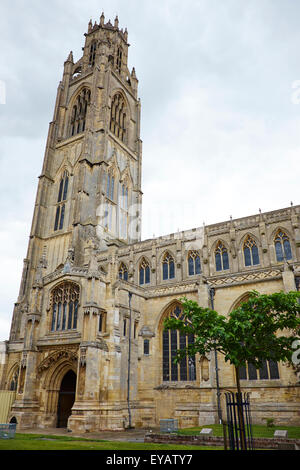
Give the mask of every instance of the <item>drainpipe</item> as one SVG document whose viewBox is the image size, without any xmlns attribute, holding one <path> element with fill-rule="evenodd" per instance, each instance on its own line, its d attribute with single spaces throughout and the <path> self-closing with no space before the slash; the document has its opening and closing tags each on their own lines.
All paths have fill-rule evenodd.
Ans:
<svg viewBox="0 0 300 470">
<path fill-rule="evenodd" d="M 214 352 L 215 356 L 215 368 L 216 380 L 217 394 L 218 412 L 219 424 L 222 424 L 222 415 L 220 401 L 220 392 L 219 383 L 218 362 L 217 351 L 215 348 Z M 215 289 L 213 288 L 209 288 L 209 292 L 212 310 L 214 310 L 214 301 Z"/>
<path fill-rule="evenodd" d="M 130 397 L 130 380 L 131 352 L 131 316 L 132 318 L 131 311 L 131 303 L 132 293 L 128 291 L 129 301 L 129 327 L 128 348 L 128 367 L 127 394 L 128 414 L 129 426 L 128 426 L 130 430 L 132 426 L 131 422 L 131 418 Z"/>
</svg>

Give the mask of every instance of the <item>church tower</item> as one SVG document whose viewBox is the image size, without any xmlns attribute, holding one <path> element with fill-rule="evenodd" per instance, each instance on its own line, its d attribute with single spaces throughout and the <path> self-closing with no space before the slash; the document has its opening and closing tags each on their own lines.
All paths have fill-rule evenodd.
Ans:
<svg viewBox="0 0 300 470">
<path fill-rule="evenodd" d="M 110 327 L 105 304 L 110 279 L 115 282 L 118 277 L 117 266 L 109 260 L 100 269 L 95 256 L 104 251 L 114 251 L 120 247 L 140 241 L 141 215 L 141 173 L 142 145 L 140 137 L 140 101 L 138 97 L 138 82 L 134 67 L 130 72 L 128 68 L 128 30 L 120 29 L 118 19 L 106 22 L 102 12 L 99 23 L 89 22 L 82 56 L 75 62 L 71 51 L 64 64 L 63 75 L 58 87 L 53 119 L 50 123 L 42 170 L 39 180 L 27 255 L 24 265 L 19 295 L 14 310 L 9 340 L 10 364 L 15 359 L 16 364 L 14 376 L 18 375 L 17 395 L 13 410 L 21 427 L 32 424 L 40 412 L 36 393 L 39 374 L 46 367 L 43 361 L 55 361 L 62 356 L 73 365 L 73 373 L 77 375 L 77 392 L 81 390 L 81 399 L 91 398 L 95 389 L 100 389 L 100 374 L 104 374 L 100 356 L 108 349 L 100 334 Z M 56 395 L 54 408 L 44 409 L 47 424 L 56 425 L 56 411 L 59 399 Z M 89 368 L 92 364 L 99 372 L 96 380 L 94 370 L 86 373 L 86 377 L 94 376 L 90 383 L 83 378 L 86 363 Z M 84 371 L 80 374 L 73 362 L 74 357 Z M 49 392 L 45 400 L 49 403 L 53 402 Z"/>
<path fill-rule="evenodd" d="M 75 62 L 71 51 L 64 65 L 63 76 L 58 88 L 53 119 L 50 124 L 42 171 L 40 175 L 27 256 L 25 260 L 19 298 L 23 302 L 30 303 L 30 290 L 37 277 L 53 272 L 69 258 L 77 267 L 85 265 L 86 242 L 90 242 L 100 250 L 112 245 L 121 246 L 139 241 L 141 229 L 141 175 L 142 143 L 140 137 L 140 101 L 137 95 L 138 83 L 134 67 L 130 73 L 128 66 L 128 32 L 120 29 L 117 16 L 113 24 L 105 19 L 102 12 L 99 24 L 89 21 L 82 58 Z M 10 339 L 18 339 L 21 317 L 14 318 Z"/>
</svg>

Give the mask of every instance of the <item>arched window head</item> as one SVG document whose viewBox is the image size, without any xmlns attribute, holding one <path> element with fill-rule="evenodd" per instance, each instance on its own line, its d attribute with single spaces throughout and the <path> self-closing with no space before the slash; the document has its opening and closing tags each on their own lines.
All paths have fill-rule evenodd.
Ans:
<svg viewBox="0 0 300 470">
<path fill-rule="evenodd" d="M 126 127 L 126 105 L 123 97 L 120 92 L 114 95 L 112 100 L 111 107 L 110 127 L 110 131 L 114 133 L 121 141 L 125 141 Z"/>
<path fill-rule="evenodd" d="M 285 232 L 281 230 L 278 230 L 274 240 L 275 245 L 276 257 L 277 261 L 279 262 L 292 259 L 292 255 L 290 242 L 289 238 Z"/>
<path fill-rule="evenodd" d="M 249 235 L 248 235 L 245 240 L 243 245 L 243 249 L 245 265 L 246 266 L 258 265 L 259 263 L 259 257 L 258 248 L 254 239 Z"/>
<path fill-rule="evenodd" d="M 163 280 L 171 279 L 175 277 L 175 266 L 174 259 L 168 252 L 164 255 L 162 263 L 163 275 Z"/>
<path fill-rule="evenodd" d="M 84 88 L 78 95 L 75 101 L 75 103 L 72 109 L 70 127 L 70 132 L 71 136 L 84 132 L 86 124 L 86 119 L 88 107 L 90 103 L 90 91 L 88 88 Z"/>
<path fill-rule="evenodd" d="M 122 65 L 122 56 L 123 54 L 121 46 L 120 48 L 119 46 L 117 50 L 116 63 L 116 68 L 119 74 L 121 73 Z"/>
<path fill-rule="evenodd" d="M 201 269 L 200 256 L 198 251 L 194 250 L 188 252 L 188 274 L 191 275 L 201 274 Z"/>
<path fill-rule="evenodd" d="M 96 51 L 97 46 L 97 42 L 93 40 L 90 46 L 89 57 L 89 66 L 92 67 L 95 65 Z"/>
<path fill-rule="evenodd" d="M 121 263 L 119 269 L 119 279 L 121 279 L 127 281 L 128 281 L 128 270 L 125 264 L 123 263 Z"/>
<path fill-rule="evenodd" d="M 150 265 L 148 261 L 144 258 L 143 258 L 140 264 L 139 269 L 139 283 L 140 285 L 149 284 L 150 282 Z"/>
<path fill-rule="evenodd" d="M 67 171 L 64 171 L 64 173 L 60 181 L 58 193 L 57 203 L 55 215 L 54 231 L 63 229 L 65 212 L 65 202 L 67 198 L 69 181 L 69 175 Z"/>
<path fill-rule="evenodd" d="M 221 241 L 220 240 L 217 244 L 215 251 L 215 259 L 216 271 L 220 271 L 229 269 L 229 262 L 228 253 L 227 249 Z"/>
<path fill-rule="evenodd" d="M 51 293 L 50 301 L 51 305 L 52 312 L 51 331 L 61 331 L 73 329 L 77 328 L 78 309 L 80 289 L 78 285 L 67 281 L 62 283 L 55 287 Z"/>
<path fill-rule="evenodd" d="M 196 381 L 196 367 L 195 356 L 186 356 L 178 363 L 173 363 L 176 356 L 176 351 L 185 348 L 189 345 L 194 343 L 194 334 L 186 335 L 177 330 L 164 330 L 162 335 L 163 349 L 163 381 Z M 178 319 L 184 319 L 184 315 L 182 307 L 178 302 L 169 307 L 165 315 L 166 318 L 174 317 Z"/>
</svg>

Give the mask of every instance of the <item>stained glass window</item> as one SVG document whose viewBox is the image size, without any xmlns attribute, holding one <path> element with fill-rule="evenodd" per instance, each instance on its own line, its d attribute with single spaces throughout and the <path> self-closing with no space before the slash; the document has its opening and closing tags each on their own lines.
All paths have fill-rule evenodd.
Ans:
<svg viewBox="0 0 300 470">
<path fill-rule="evenodd" d="M 122 279 L 126 281 L 128 281 L 128 271 L 126 265 L 123 263 L 121 263 L 119 269 L 119 278 Z"/>
<path fill-rule="evenodd" d="M 195 356 L 187 356 L 181 359 L 179 363 L 174 362 L 177 350 L 186 348 L 190 344 L 194 342 L 194 335 L 185 335 L 177 330 L 164 330 L 162 333 L 162 343 L 163 361 L 162 365 L 163 381 L 196 381 L 196 367 Z M 181 305 L 175 303 L 168 311 L 167 316 L 172 317 L 173 316 L 182 320 L 184 316 Z"/>
<path fill-rule="evenodd" d="M 164 256 L 162 265 L 163 269 L 163 280 L 171 279 L 175 277 L 175 265 L 173 257 L 167 252 Z"/>
<path fill-rule="evenodd" d="M 225 270 L 229 269 L 229 261 L 227 249 L 221 241 L 220 240 L 217 244 L 215 251 L 215 260 L 216 270 L 219 271 Z"/>
<path fill-rule="evenodd" d="M 198 251 L 193 250 L 188 253 L 188 271 L 189 275 L 194 275 L 199 274 L 201 273 L 201 269 L 200 256 L 198 252 Z"/>
<path fill-rule="evenodd" d="M 292 259 L 292 254 L 290 242 L 288 237 L 285 232 L 279 230 L 276 235 L 275 238 L 274 243 L 275 241 L 275 246 L 276 258 L 278 262 L 284 261 L 284 257 L 287 261 L 288 260 Z"/>
<path fill-rule="evenodd" d="M 51 293 L 51 306 L 52 314 L 51 327 L 51 331 L 75 329 L 77 328 L 77 319 L 79 296 L 80 291 L 79 286 L 73 283 L 69 282 L 64 282 L 55 288 Z"/>
<path fill-rule="evenodd" d="M 246 366 L 240 366 L 239 368 L 240 380 L 264 380 L 279 379 L 279 372 L 278 363 L 274 361 L 270 360 L 266 360 L 262 362 L 262 366 L 257 370 L 254 365 L 250 363 L 247 363 Z"/>
<path fill-rule="evenodd" d="M 150 266 L 148 261 L 143 258 L 140 264 L 139 273 L 139 284 L 141 285 L 150 283 Z"/>
<path fill-rule="evenodd" d="M 259 265 L 259 258 L 258 249 L 255 241 L 251 236 L 247 236 L 247 237 L 243 245 L 244 258 L 245 262 L 245 266 Z"/>
</svg>

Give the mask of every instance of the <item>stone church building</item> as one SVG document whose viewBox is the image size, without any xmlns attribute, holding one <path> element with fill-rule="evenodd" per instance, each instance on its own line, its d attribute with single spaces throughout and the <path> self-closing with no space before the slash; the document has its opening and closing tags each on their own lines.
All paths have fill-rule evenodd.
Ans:
<svg viewBox="0 0 300 470">
<path fill-rule="evenodd" d="M 42 170 L 39 180 L 31 230 L 18 299 L 15 303 L 9 340 L 2 343 L 0 367 L 0 389 L 15 391 L 15 396 L 8 419 L 18 422 L 18 429 L 33 427 L 65 427 L 79 432 L 157 426 L 161 419 L 177 418 L 180 428 L 218 422 L 217 375 L 221 394 L 221 408 L 225 416 L 223 391 L 235 388 L 234 368 L 218 355 L 216 364 L 215 355 L 191 357 L 175 365 L 172 360 L 176 350 L 194 340 L 175 331 L 163 331 L 163 321 L 168 315 L 182 316 L 180 299 L 185 296 L 226 315 L 254 289 L 264 294 L 298 289 L 300 277 L 300 205 L 201 227 L 161 237 L 141 241 L 142 169 L 142 143 L 140 137 L 140 103 L 135 69 L 128 70 L 128 32 L 119 28 L 118 19 L 106 22 L 102 13 L 99 23 L 89 23 L 81 58 L 75 62 L 71 51 L 64 64 L 63 75 L 58 87 L 53 119 L 50 123 Z M 253 422 L 262 423 L 269 417 L 275 418 L 275 423 L 300 424 L 300 386 L 296 371 L 293 367 L 269 361 L 258 371 L 249 364 L 241 371 L 242 388 L 250 394 Z"/>
</svg>

